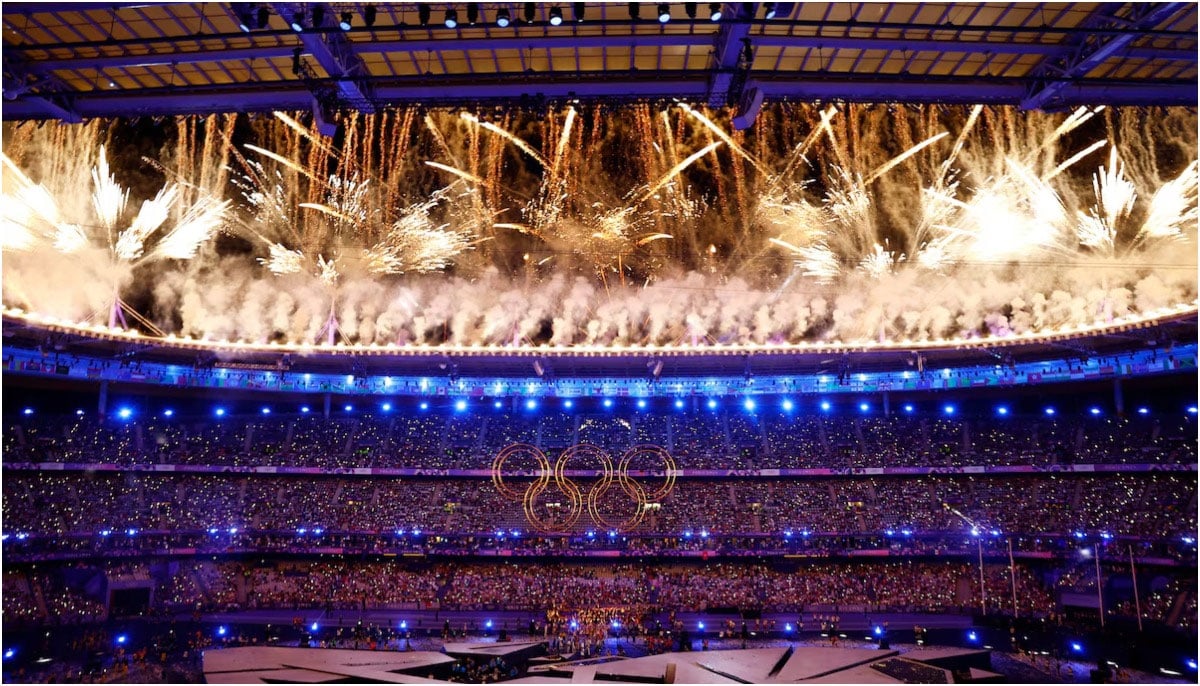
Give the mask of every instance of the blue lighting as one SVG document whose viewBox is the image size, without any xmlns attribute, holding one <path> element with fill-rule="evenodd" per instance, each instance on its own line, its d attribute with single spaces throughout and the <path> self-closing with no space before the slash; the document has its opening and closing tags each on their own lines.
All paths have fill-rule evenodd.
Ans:
<svg viewBox="0 0 1200 686">
<path fill-rule="evenodd" d="M 301 413 L 306 414 L 310 412 L 311 411 L 309 406 L 305 405 L 300 408 Z"/>
<path fill-rule="evenodd" d="M 826 401 L 822 401 L 819 406 L 821 410 L 826 412 L 830 411 L 831 407 L 830 402 Z"/>
<path fill-rule="evenodd" d="M 429 403 L 424 401 L 419 404 L 419 409 L 423 411 L 428 410 L 429 406 Z"/>
<path fill-rule="evenodd" d="M 127 637 L 125 634 L 121 634 L 116 637 L 116 643 L 120 645 L 124 645 L 127 641 Z"/>
<path fill-rule="evenodd" d="M 754 411 L 756 407 L 756 402 L 752 399 L 746 399 L 743 404 L 745 409 L 748 411 Z"/>
<path fill-rule="evenodd" d="M 692 531 L 690 530 L 685 530 L 683 533 L 683 538 L 688 539 L 692 538 Z"/>
<path fill-rule="evenodd" d="M 1149 409 L 1145 407 L 1141 407 L 1136 411 L 1141 415 L 1148 415 L 1149 413 Z"/>
<path fill-rule="evenodd" d="M 307 533 L 307 529 L 305 528 L 300 528 L 298 529 L 297 530 L 297 534 L 302 536 Z"/>
<path fill-rule="evenodd" d="M 493 405 L 495 409 L 501 409 L 503 404 L 500 400 L 495 400 L 497 401 L 494 401 Z"/>
<path fill-rule="evenodd" d="M 315 632 L 319 630 L 319 626 L 317 622 L 314 621 L 310 626 L 310 631 Z"/>
<path fill-rule="evenodd" d="M 354 408 L 353 409 L 353 405 L 348 404 L 343 407 L 345 412 L 352 412 Z"/>
<path fill-rule="evenodd" d="M 1083 652 L 1083 647 L 1081 643 L 1073 641 L 1070 645 L 1073 652 L 1079 653 Z"/>
<path fill-rule="evenodd" d="M 638 399 L 636 403 L 637 407 L 640 409 L 645 409 L 647 406 L 647 401 L 644 399 Z"/>
<path fill-rule="evenodd" d="M 1008 407 L 1003 405 L 996 408 L 996 413 L 999 415 L 1004 416 L 1008 415 L 1009 411 Z"/>
<path fill-rule="evenodd" d="M 595 532 L 590 530 L 586 532 L 586 534 L 587 538 L 592 539 L 596 538 L 595 537 Z"/>
<path fill-rule="evenodd" d="M 233 535 L 237 534 L 239 530 L 237 527 L 231 527 L 229 530 L 229 534 Z"/>
<path fill-rule="evenodd" d="M 117 412 L 118 416 L 122 419 L 128 419 L 132 414 L 132 410 L 126 407 L 122 407 Z"/>
<path fill-rule="evenodd" d="M 569 409 L 573 408 L 573 401 L 570 399 L 566 399 L 563 403 L 564 408 Z"/>
<path fill-rule="evenodd" d="M 1082 539 L 1086 536 L 1083 532 L 1079 531 L 1075 531 L 1073 535 L 1078 539 Z"/>
<path fill-rule="evenodd" d="M 705 539 L 707 538 L 709 534 L 706 530 L 702 530 L 700 533 L 700 537 Z"/>
<path fill-rule="evenodd" d="M 264 415 L 268 415 L 271 413 L 271 409 L 268 407 L 263 407 L 260 412 Z"/>
<path fill-rule="evenodd" d="M 467 401 L 462 399 L 455 401 L 455 410 L 459 412 L 465 411 L 467 408 Z"/>
<path fill-rule="evenodd" d="M 173 409 L 167 409 L 163 411 L 163 416 L 168 417 L 172 417 L 174 413 Z"/>
<path fill-rule="evenodd" d="M 873 632 L 875 636 L 882 636 L 883 632 L 883 631 L 882 627 L 877 625 L 873 628 Z"/>
<path fill-rule="evenodd" d="M 227 633 L 227 628 L 224 626 L 220 626 L 217 631 L 217 635 L 220 636 L 225 636 Z"/>
<path fill-rule="evenodd" d="M 784 533 L 784 537 L 787 538 L 791 538 L 791 537 L 794 533 L 790 530 L 786 530 Z"/>
<path fill-rule="evenodd" d="M 605 398 L 602 403 L 605 408 L 612 408 L 614 403 L 612 399 L 610 398 Z"/>
<path fill-rule="evenodd" d="M 870 406 L 867 402 L 863 402 L 859 404 L 859 410 L 862 412 L 866 412 L 870 410 Z"/>
<path fill-rule="evenodd" d="M 210 527 L 207 531 L 210 535 L 215 535 L 218 533 L 218 529 L 214 527 Z"/>
<path fill-rule="evenodd" d="M 717 409 L 718 404 L 715 399 L 711 399 L 707 401 L 707 405 L 708 409 L 713 410 Z"/>
<path fill-rule="evenodd" d="M 1197 670 L 1198 667 L 1196 659 L 1191 659 L 1189 658 L 1186 662 L 1187 667 L 1192 670 Z"/>
<path fill-rule="evenodd" d="M 390 412 L 392 409 L 392 404 L 387 402 L 386 402 L 381 405 L 382 412 Z"/>
<path fill-rule="evenodd" d="M 788 399 L 784 399 L 782 402 L 782 410 L 789 412 L 794 409 L 794 404 L 792 400 Z"/>
<path fill-rule="evenodd" d="M 489 619 L 485 621 L 485 628 L 490 629 L 493 627 L 493 620 Z"/>
<path fill-rule="evenodd" d="M 570 629 L 573 630 L 577 630 L 579 625 L 578 626 L 578 621 L 574 619 L 573 618 L 570 622 Z"/>
<path fill-rule="evenodd" d="M 133 528 L 130 528 L 126 530 L 127 537 L 128 536 L 135 536 L 137 533 L 137 529 Z"/>
<path fill-rule="evenodd" d="M 609 531 L 607 536 L 611 539 L 615 538 L 617 536 L 617 532 L 615 531 Z"/>
<path fill-rule="evenodd" d="M 1055 408 L 1051 407 L 1046 407 L 1044 411 L 1044 413 L 1048 416 L 1053 416 L 1057 413 L 1056 412 Z"/>
<path fill-rule="evenodd" d="M 533 399 L 526 400 L 525 406 L 527 410 L 535 410 L 537 407 L 537 401 Z"/>
<path fill-rule="evenodd" d="M 793 631 L 793 627 L 791 623 L 785 623 L 785 625 L 784 629 L 785 633 L 790 633 Z"/>
<path fill-rule="evenodd" d="M 698 628 L 701 632 L 705 629 L 705 625 L 703 621 L 699 621 L 698 624 Z"/>
<path fill-rule="evenodd" d="M 13 658 L 15 654 L 15 649 L 9 648 L 4 651 L 4 658 L 9 659 Z"/>
<path fill-rule="evenodd" d="M 399 625 L 400 630 L 406 630 L 407 628 L 407 622 L 406 620 L 402 620 Z"/>
<path fill-rule="evenodd" d="M 112 531 L 108 529 L 104 529 L 106 530 L 102 530 L 98 533 L 103 537 L 107 537 L 111 535 Z"/>
<path fill-rule="evenodd" d="M 1097 407 L 1092 407 L 1094 408 L 1090 408 L 1090 412 L 1093 416 L 1097 416 L 1101 414 L 1101 410 Z"/>
<path fill-rule="evenodd" d="M 1197 406 L 1193 405 L 1188 407 L 1187 410 L 1188 413 L 1193 415 L 1197 414 Z"/>
<path fill-rule="evenodd" d="M 621 625 L 620 621 L 616 619 L 612 619 L 611 626 L 615 629 L 619 629 Z"/>
<path fill-rule="evenodd" d="M 903 407 L 904 412 L 909 413 L 913 413 L 915 409 L 913 405 L 911 404 L 905 404 Z"/>
<path fill-rule="evenodd" d="M 683 409 L 685 405 L 684 401 L 681 399 L 676 399 L 674 403 L 675 408 L 678 409 Z"/>
<path fill-rule="evenodd" d="M 34 412 L 33 408 L 24 408 L 23 413 L 24 415 L 29 416 L 27 415 L 32 415 Z"/>
<path fill-rule="evenodd" d="M 904 529 L 900 531 L 903 536 L 911 536 L 913 532 L 909 529 Z"/>
<path fill-rule="evenodd" d="M 218 407 L 214 409 L 214 414 L 218 417 L 222 417 L 226 414 L 226 410 L 222 407 Z"/>
<path fill-rule="evenodd" d="M 955 405 L 948 404 L 944 406 L 943 410 L 946 415 L 953 415 L 956 411 Z"/>
<path fill-rule="evenodd" d="M 972 630 L 967 633 L 967 640 L 971 642 L 978 642 L 978 637 L 977 633 L 973 630 Z"/>
</svg>

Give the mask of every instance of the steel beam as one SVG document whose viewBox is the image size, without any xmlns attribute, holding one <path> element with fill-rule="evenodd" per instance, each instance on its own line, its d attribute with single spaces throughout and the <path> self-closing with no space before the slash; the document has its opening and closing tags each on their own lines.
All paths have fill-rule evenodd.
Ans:
<svg viewBox="0 0 1200 686">
<path fill-rule="evenodd" d="M 1184 8 L 1191 7 L 1193 3 L 1179 2 L 1163 3 L 1135 3 L 1101 6 L 1096 19 L 1087 23 L 1096 25 L 1096 29 L 1119 28 L 1124 32 L 1117 34 L 1102 33 L 1088 34 L 1069 41 L 1069 48 L 1047 58 L 1034 69 L 1034 75 L 1037 79 L 1020 103 L 1021 109 L 1042 109 L 1065 106 L 1061 94 L 1070 87 L 1072 80 L 1084 77 L 1108 59 L 1118 54 L 1144 31 L 1150 31 Z M 1129 8 L 1129 16 L 1119 16 L 1116 12 L 1125 7 Z"/>
</svg>

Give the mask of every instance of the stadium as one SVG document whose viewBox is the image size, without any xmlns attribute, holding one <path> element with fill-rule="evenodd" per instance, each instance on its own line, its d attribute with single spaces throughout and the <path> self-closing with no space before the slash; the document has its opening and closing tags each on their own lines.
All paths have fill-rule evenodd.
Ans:
<svg viewBox="0 0 1200 686">
<path fill-rule="evenodd" d="M 1191 3 L 118 3 L 5 3 L 3 134 L 3 674 L 5 682 L 1039 683 L 1123 681 L 1193 683 L 1197 680 L 1197 10 Z"/>
</svg>

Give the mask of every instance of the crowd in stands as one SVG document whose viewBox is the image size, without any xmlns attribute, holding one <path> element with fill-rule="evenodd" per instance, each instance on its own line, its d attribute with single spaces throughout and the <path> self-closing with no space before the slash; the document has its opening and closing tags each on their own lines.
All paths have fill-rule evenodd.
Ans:
<svg viewBox="0 0 1200 686">
<path fill-rule="evenodd" d="M 688 531 L 727 535 L 809 531 L 815 534 L 881 534 L 888 531 L 967 532 L 971 529 L 948 505 L 989 532 L 1069 535 L 1079 531 L 1148 538 L 1195 535 L 1195 474 L 1183 472 L 1142 472 L 1113 474 L 939 475 L 803 479 L 678 479 L 658 509 L 650 510 L 635 533 L 676 535 Z M 128 532 L 228 530 L 391 533 L 398 529 L 453 534 L 532 529 L 520 502 L 504 498 L 488 479 L 160 473 L 7 470 L 3 498 L 4 532 L 47 536 L 96 535 L 105 530 L 118 537 Z M 600 504 L 617 518 L 627 517 L 636 505 L 615 485 L 604 494 Z M 602 530 L 583 510 L 573 531 Z M 577 484 L 583 494 L 596 487 L 596 482 L 579 479 Z M 647 490 L 658 488 L 662 478 L 644 477 Z M 514 479 L 510 483 L 520 491 L 531 482 Z M 539 500 L 539 509 L 554 498 L 552 493 Z"/>
<path fill-rule="evenodd" d="M 341 610 L 525 610 L 539 617 L 586 617 L 589 611 L 605 610 L 638 616 L 642 613 L 694 613 L 750 610 L 791 615 L 908 612 L 961 613 L 979 610 L 979 567 L 964 561 L 810 563 L 788 568 L 753 562 L 707 564 L 591 564 L 487 562 L 433 563 L 357 560 L 259 560 L 249 562 L 232 561 L 83 563 L 32 568 L 25 566 L 4 571 L 4 622 L 69 624 L 93 622 L 107 616 L 103 589 L 122 579 L 121 587 L 138 586 L 153 590 L 152 602 L 143 610 L 151 615 L 261 608 Z M 1052 617 L 1057 612 L 1056 591 L 1073 588 L 1076 579 L 1056 568 L 1019 563 L 1015 565 L 1017 612 L 1022 617 Z M 1196 579 L 1182 569 L 1170 574 L 1142 603 L 1143 620 L 1195 626 Z M 990 563 L 984 568 L 989 612 L 1012 613 L 1013 595 L 1010 566 Z M 1110 615 L 1133 614 L 1133 606 L 1125 599 L 1110 604 Z M 1115 567 L 1105 569 L 1105 579 L 1128 573 Z M 80 582 L 99 575 L 108 585 Z"/>
<path fill-rule="evenodd" d="M 152 418 L 142 421 L 96 422 L 86 418 L 48 419 L 24 417 L 5 426 L 5 462 L 105 463 L 132 466 L 160 464 L 207 465 L 226 467 L 299 466 L 330 470 L 352 468 L 488 469 L 497 451 L 513 442 L 537 445 L 553 459 L 562 448 L 582 442 L 601 446 L 616 459 L 631 445 L 649 443 L 667 448 L 683 469 L 720 469 L 933 467 L 1094 464 L 1190 464 L 1196 462 L 1195 424 L 1188 420 L 1156 420 L 1145 417 L 1031 421 L 1006 418 L 827 417 L 725 413 L 602 415 L 551 413 L 532 417 L 499 412 L 465 416 L 426 414 L 367 415 L 326 420 L 315 416 L 211 419 L 204 421 Z"/>
</svg>

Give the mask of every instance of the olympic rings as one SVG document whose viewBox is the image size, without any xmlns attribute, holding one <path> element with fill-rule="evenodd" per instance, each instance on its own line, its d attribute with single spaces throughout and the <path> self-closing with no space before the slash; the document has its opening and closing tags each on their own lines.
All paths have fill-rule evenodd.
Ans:
<svg viewBox="0 0 1200 686">
<path fill-rule="evenodd" d="M 491 473 L 494 486 L 501 495 L 512 500 L 520 500 L 527 521 L 537 529 L 549 532 L 567 532 L 577 523 L 585 506 L 592 521 L 607 530 L 623 531 L 636 528 L 645 516 L 649 504 L 663 501 L 673 489 L 676 477 L 676 464 L 668 452 L 657 445 L 636 445 L 625 452 L 615 470 L 612 459 L 599 447 L 589 444 L 578 444 L 565 449 L 551 468 L 549 460 L 538 448 L 527 444 L 512 444 L 502 449 L 493 461 Z M 630 466 L 634 459 L 646 454 L 662 462 L 665 481 L 660 487 L 650 493 L 629 475 Z M 516 456 L 531 456 L 537 465 L 535 480 L 522 492 L 507 485 L 504 480 L 503 469 L 506 461 Z M 613 521 L 602 513 L 600 504 L 605 495 L 614 488 L 614 481 L 635 506 L 633 514 L 621 521 Z M 567 475 L 567 465 L 573 460 L 587 460 L 598 462 L 600 478 L 586 493 Z M 566 514 L 553 520 L 538 513 L 537 502 L 552 486 L 565 498 L 567 505 Z"/>
</svg>

